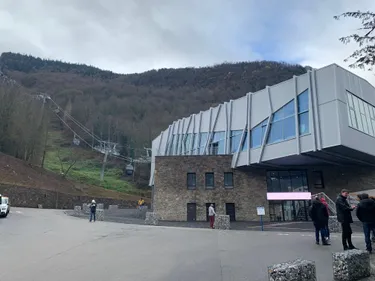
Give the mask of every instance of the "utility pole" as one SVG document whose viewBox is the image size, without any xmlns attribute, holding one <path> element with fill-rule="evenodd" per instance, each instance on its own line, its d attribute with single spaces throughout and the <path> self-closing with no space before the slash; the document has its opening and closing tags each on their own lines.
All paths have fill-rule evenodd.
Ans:
<svg viewBox="0 0 375 281">
<path fill-rule="evenodd" d="M 100 176 L 100 181 L 103 181 L 104 180 L 104 176 L 105 166 L 107 161 L 108 153 L 108 148 L 107 150 L 106 148 L 104 157 L 103 161 L 102 168 Z"/>
</svg>

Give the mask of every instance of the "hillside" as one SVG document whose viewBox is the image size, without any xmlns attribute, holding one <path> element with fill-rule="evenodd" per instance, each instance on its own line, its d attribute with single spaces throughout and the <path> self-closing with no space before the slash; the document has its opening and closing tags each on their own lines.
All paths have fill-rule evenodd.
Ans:
<svg viewBox="0 0 375 281">
<path fill-rule="evenodd" d="M 299 65 L 294 65 L 269 61 L 244 62 L 231 64 L 227 63 L 210 67 L 153 70 L 144 73 L 123 75 L 101 70 L 90 66 L 41 59 L 30 56 L 11 53 L 3 53 L 0 57 L 0 70 L 10 78 L 16 81 L 31 93 L 42 92 L 47 92 L 64 108 L 73 116 L 104 139 L 108 139 L 135 147 L 150 146 L 150 142 L 175 119 L 195 113 L 225 101 L 243 96 L 247 92 L 253 92 L 306 72 L 305 68 Z M 129 154 L 129 151 L 122 151 L 123 154 Z"/>
</svg>

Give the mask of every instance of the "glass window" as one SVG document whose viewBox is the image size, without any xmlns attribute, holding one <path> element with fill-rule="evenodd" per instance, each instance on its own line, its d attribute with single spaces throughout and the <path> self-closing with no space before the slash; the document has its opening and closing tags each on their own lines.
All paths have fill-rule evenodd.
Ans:
<svg viewBox="0 0 375 281">
<path fill-rule="evenodd" d="M 267 171 L 267 191 L 270 192 L 308 192 L 307 178 L 306 171 Z"/>
<path fill-rule="evenodd" d="M 231 172 L 225 172 L 224 175 L 224 186 L 227 188 L 232 188 L 233 186 L 233 173 Z"/>
<path fill-rule="evenodd" d="M 183 151 L 183 152 L 185 155 L 190 154 L 191 149 L 192 139 L 193 134 L 189 133 L 191 134 L 187 134 L 184 140 Z"/>
<path fill-rule="evenodd" d="M 205 146 L 207 142 L 208 137 L 208 133 L 201 133 L 200 136 L 199 154 L 199 155 L 203 155 L 204 153 Z"/>
<path fill-rule="evenodd" d="M 213 188 L 214 186 L 214 173 L 210 172 L 211 173 L 205 173 L 205 187 L 208 188 Z"/>
<path fill-rule="evenodd" d="M 307 134 L 309 131 L 309 120 L 308 116 L 309 112 L 305 112 L 300 114 L 299 113 L 298 119 L 299 117 L 299 134 L 302 135 Z"/>
<path fill-rule="evenodd" d="M 225 132 L 221 131 L 219 132 L 215 132 L 213 133 L 211 142 L 209 148 L 209 154 L 215 155 L 220 154 L 220 155 L 225 154 L 224 139 L 225 141 Z"/>
<path fill-rule="evenodd" d="M 232 130 L 231 133 L 230 144 L 231 142 L 231 152 L 232 154 L 236 152 L 238 152 L 237 151 L 239 147 L 243 130 Z"/>
<path fill-rule="evenodd" d="M 313 171 L 313 176 L 314 188 L 319 189 L 324 189 L 324 187 L 323 176 L 322 171 Z"/>
<path fill-rule="evenodd" d="M 196 189 L 196 173 L 187 173 L 187 188 L 190 189 Z"/>
<path fill-rule="evenodd" d="M 347 99 L 349 126 L 359 130 L 362 132 L 375 137 L 375 129 L 374 125 L 375 117 L 374 110 L 375 110 L 374 106 L 366 102 L 347 91 Z"/>
<path fill-rule="evenodd" d="M 293 100 L 287 104 L 276 112 L 273 115 L 272 121 L 270 125 L 270 131 L 267 143 L 273 143 L 295 137 L 295 123 L 294 118 L 295 114 L 294 107 L 294 100 Z M 278 113 L 283 112 L 282 115 Z"/>
<path fill-rule="evenodd" d="M 308 94 L 308 90 L 305 90 L 305 91 L 298 95 L 297 99 L 298 103 L 298 113 L 302 113 L 308 111 L 309 109 Z"/>
<path fill-rule="evenodd" d="M 199 135 L 196 133 L 194 133 L 193 136 L 193 149 L 192 153 L 193 155 L 197 155 L 198 153 L 199 144 L 198 143 L 199 139 Z"/>
<path fill-rule="evenodd" d="M 248 143 L 247 141 L 248 135 L 246 130 L 244 133 L 243 143 L 242 141 L 241 150 L 243 151 L 247 151 L 248 147 Z"/>
<path fill-rule="evenodd" d="M 252 129 L 250 133 L 251 137 L 250 142 L 251 149 L 252 148 L 260 147 L 262 144 L 264 136 L 266 131 L 268 120 L 268 118 L 266 119 Z"/>
</svg>

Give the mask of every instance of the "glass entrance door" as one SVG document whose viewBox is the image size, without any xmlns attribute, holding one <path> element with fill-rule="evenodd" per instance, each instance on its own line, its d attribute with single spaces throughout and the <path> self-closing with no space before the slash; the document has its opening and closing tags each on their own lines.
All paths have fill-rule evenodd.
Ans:
<svg viewBox="0 0 375 281">
<path fill-rule="evenodd" d="M 287 221 L 294 221 L 295 219 L 295 213 L 294 202 L 292 201 L 283 201 L 284 216 L 284 220 Z"/>
</svg>

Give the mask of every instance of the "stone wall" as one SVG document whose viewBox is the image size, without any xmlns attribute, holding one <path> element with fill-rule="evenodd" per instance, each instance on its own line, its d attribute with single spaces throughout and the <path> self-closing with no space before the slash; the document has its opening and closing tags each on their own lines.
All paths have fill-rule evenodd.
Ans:
<svg viewBox="0 0 375 281">
<path fill-rule="evenodd" d="M 268 214 L 268 203 L 266 199 L 266 175 L 265 170 L 248 168 L 244 169 L 231 169 L 231 164 L 232 156 L 224 155 L 217 156 L 209 155 L 205 156 L 157 156 L 155 167 L 154 212 L 156 212 L 162 220 L 187 221 L 187 203 L 196 203 L 197 209 L 197 221 L 206 221 L 206 203 L 215 203 L 216 211 L 219 214 L 226 214 L 225 203 L 235 203 L 236 220 L 241 221 L 248 221 L 259 220 L 256 211 L 256 206 L 264 206 Z M 195 190 L 187 190 L 187 173 L 190 172 L 196 173 L 196 179 L 197 185 Z M 214 189 L 210 190 L 205 188 L 205 172 L 214 172 Z M 224 172 L 233 172 L 233 188 L 229 189 L 224 187 Z"/>
<path fill-rule="evenodd" d="M 77 196 L 68 194 L 60 193 L 48 190 L 15 186 L 10 186 L 0 185 L 0 194 L 3 194 L 9 197 L 10 199 L 11 206 L 18 207 L 26 207 L 37 208 L 39 203 L 45 208 L 72 209 L 74 209 L 74 206 L 81 205 L 84 203 L 90 203 L 93 198 L 98 202 L 104 203 L 105 208 L 108 208 L 109 205 L 119 205 L 120 208 L 135 208 L 138 202 L 120 200 L 108 198 L 94 198 L 86 196 Z"/>
</svg>

